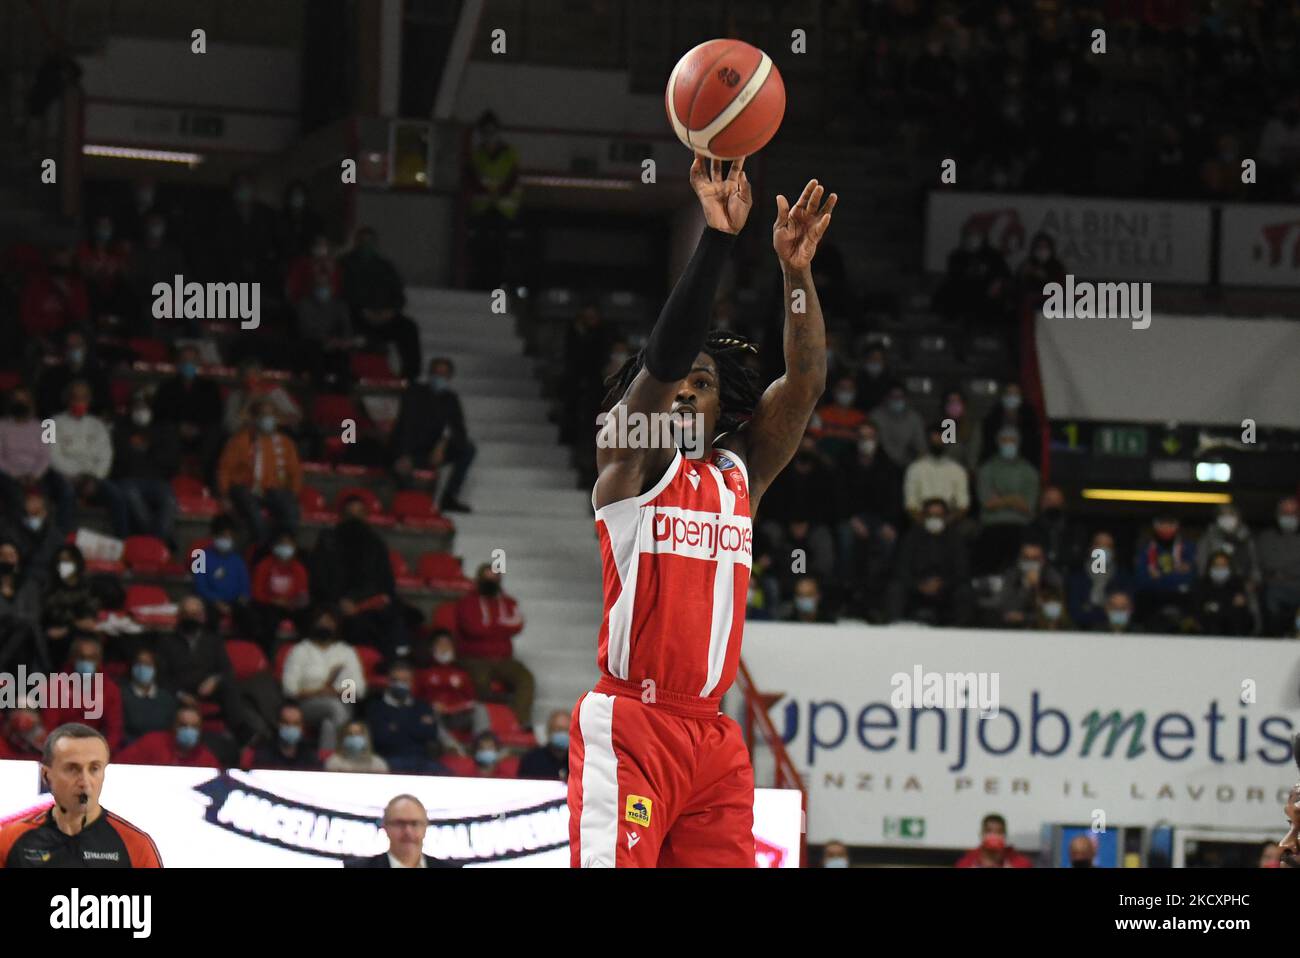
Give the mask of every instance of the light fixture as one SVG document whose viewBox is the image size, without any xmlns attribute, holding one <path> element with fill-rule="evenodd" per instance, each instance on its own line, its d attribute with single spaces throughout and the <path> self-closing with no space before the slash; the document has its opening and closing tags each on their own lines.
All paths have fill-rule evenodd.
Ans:
<svg viewBox="0 0 1300 958">
<path fill-rule="evenodd" d="M 633 181 L 620 179 L 569 176 L 527 174 L 520 177 L 521 182 L 525 185 L 567 188 L 620 190 L 631 190 L 635 188 Z"/>
<path fill-rule="evenodd" d="M 1201 482 L 1228 482 L 1231 478 L 1231 465 L 1225 462 L 1196 462 L 1196 479 Z"/>
<path fill-rule="evenodd" d="M 204 162 L 204 155 L 195 153 L 146 149 L 95 144 L 85 144 L 83 148 L 83 155 L 142 161 L 182 164 L 193 167 Z"/>
<path fill-rule="evenodd" d="M 1167 490 L 1084 488 L 1081 494 L 1084 499 L 1119 501 L 1180 503 L 1195 504 L 1226 504 L 1232 502 L 1232 496 L 1227 493 Z"/>
</svg>

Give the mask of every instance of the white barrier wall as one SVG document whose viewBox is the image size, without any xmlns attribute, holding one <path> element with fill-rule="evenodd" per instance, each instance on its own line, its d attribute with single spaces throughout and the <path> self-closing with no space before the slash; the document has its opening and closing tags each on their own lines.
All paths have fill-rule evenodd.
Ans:
<svg viewBox="0 0 1300 958">
<path fill-rule="evenodd" d="M 1300 644 L 1271 640 L 1120 636 L 884 627 L 750 623 L 746 629 L 744 658 L 760 691 L 784 694 L 769 712 L 809 790 L 808 839 L 813 844 L 836 838 L 859 844 L 969 847 L 977 844 L 981 816 L 994 811 L 1006 816 L 1014 844 L 1034 848 L 1043 823 L 1091 824 L 1100 811 L 1108 827 L 1164 824 L 1278 829 L 1287 790 L 1297 779 L 1288 741 L 1300 722 Z M 999 705 L 996 715 L 982 719 L 978 710 L 893 708 L 891 676 L 921 672 L 996 673 Z M 1243 705 L 1243 687 L 1254 699 Z"/>
</svg>

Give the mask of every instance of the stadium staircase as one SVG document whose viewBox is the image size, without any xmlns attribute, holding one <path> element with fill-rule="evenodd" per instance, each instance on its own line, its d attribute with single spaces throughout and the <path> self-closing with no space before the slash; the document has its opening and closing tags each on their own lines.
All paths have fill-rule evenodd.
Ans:
<svg viewBox="0 0 1300 958">
<path fill-rule="evenodd" d="M 541 725 L 553 708 L 568 711 L 596 679 L 595 652 L 599 622 L 601 570 L 588 493 L 575 489 L 575 476 L 541 394 L 541 386 L 511 315 L 492 314 L 487 293 L 444 289 L 409 288 L 408 313 L 420 326 L 424 357 L 447 355 L 456 363 L 453 384 L 462 399 L 469 433 L 478 450 L 462 497 L 475 511 L 454 516 L 457 530 L 453 548 L 471 579 L 480 563 L 492 561 L 494 550 L 503 550 L 505 590 L 519 601 L 526 625 L 515 641 L 515 653 L 538 680 L 533 719 Z"/>
</svg>

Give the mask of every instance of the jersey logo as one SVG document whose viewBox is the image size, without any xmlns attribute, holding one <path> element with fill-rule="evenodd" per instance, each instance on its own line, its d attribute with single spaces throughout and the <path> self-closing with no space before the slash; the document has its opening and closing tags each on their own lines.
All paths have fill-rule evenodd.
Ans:
<svg viewBox="0 0 1300 958">
<path fill-rule="evenodd" d="M 630 832 L 627 837 L 629 852 L 641 838 L 634 832 Z"/>
<path fill-rule="evenodd" d="M 726 470 L 734 467 L 735 463 L 725 455 L 717 454 L 714 459 L 714 464 L 721 470 Z"/>
<path fill-rule="evenodd" d="M 652 800 L 647 797 L 629 794 L 626 799 L 625 818 L 627 822 L 644 827 L 649 827 L 651 821 L 652 807 Z"/>
<path fill-rule="evenodd" d="M 691 470 L 686 473 L 687 478 L 692 483 L 693 488 L 698 489 L 700 481 L 700 478 L 697 472 Z"/>
<path fill-rule="evenodd" d="M 29 862 L 39 863 L 43 864 L 49 862 L 51 858 L 51 852 L 42 850 L 28 849 L 24 851 L 24 858 Z"/>
</svg>

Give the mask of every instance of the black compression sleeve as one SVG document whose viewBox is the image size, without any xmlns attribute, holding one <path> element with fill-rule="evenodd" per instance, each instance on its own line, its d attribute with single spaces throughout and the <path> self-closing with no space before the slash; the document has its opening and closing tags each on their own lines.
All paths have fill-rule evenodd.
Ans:
<svg viewBox="0 0 1300 958">
<path fill-rule="evenodd" d="M 706 340 L 713 298 L 722 272 L 735 241 L 735 235 L 706 226 L 693 255 L 665 304 L 650 335 L 645 351 L 644 366 L 653 377 L 661 382 L 673 383 L 687 375 Z"/>
</svg>

